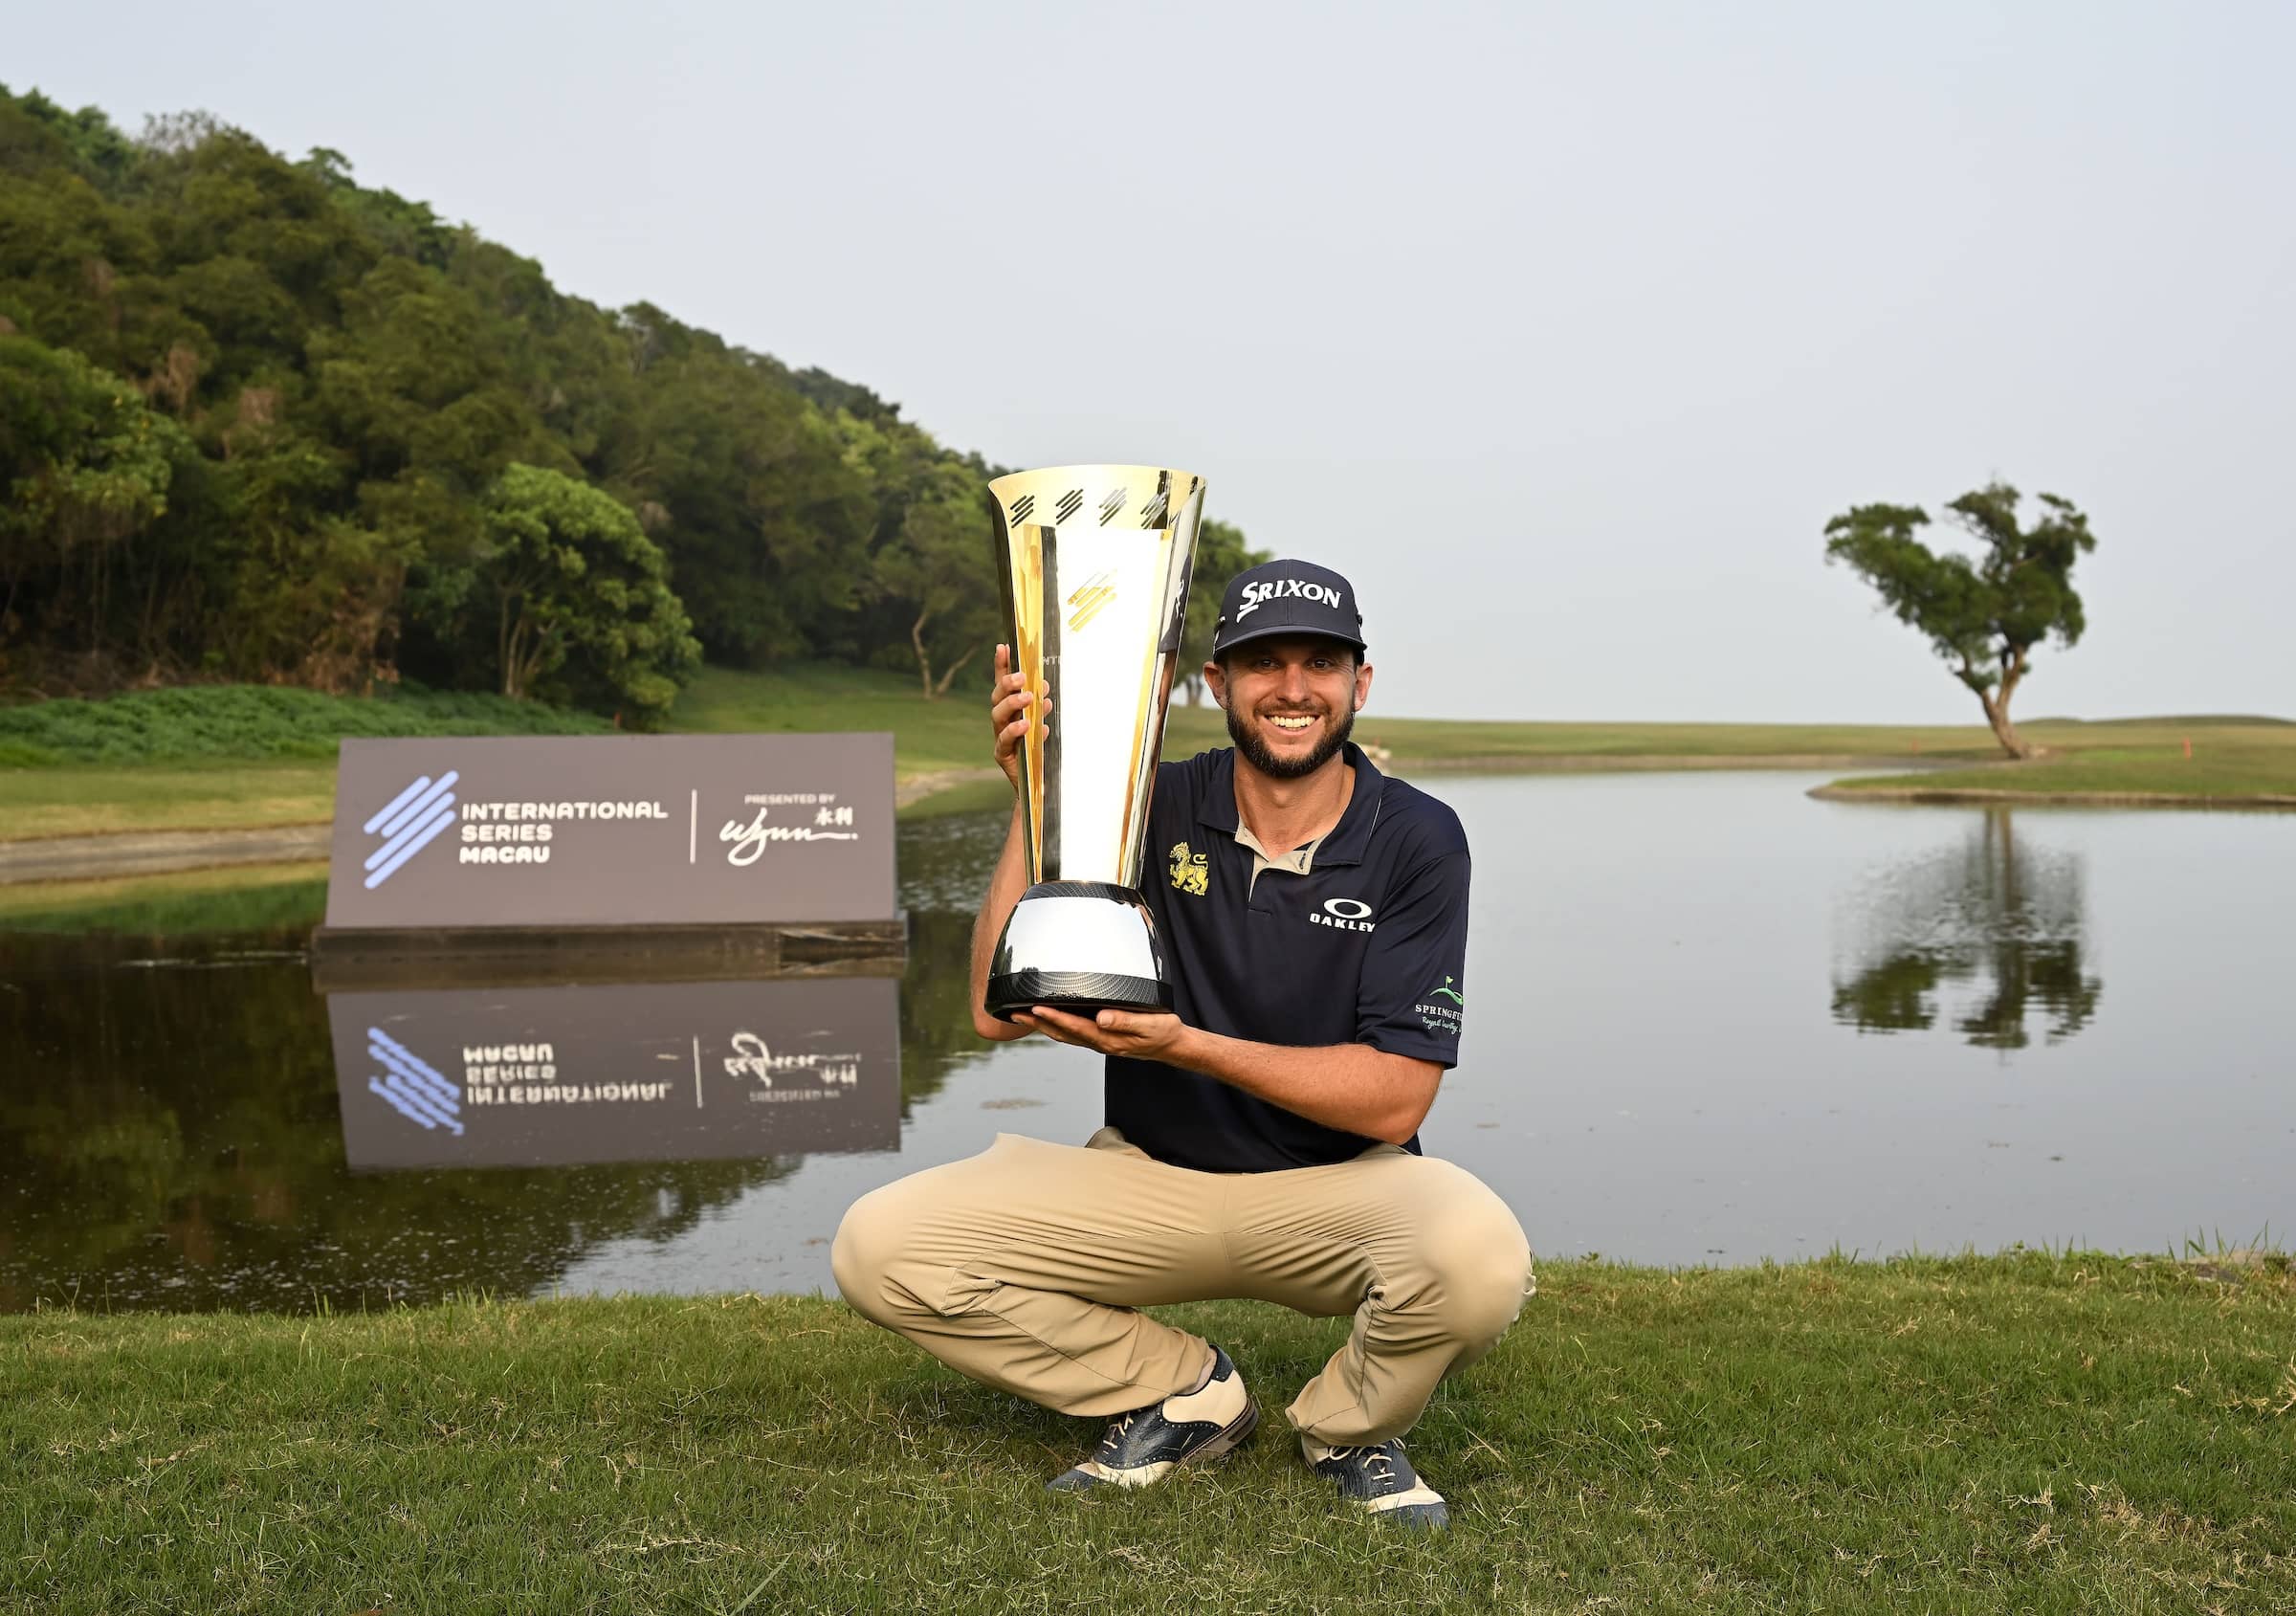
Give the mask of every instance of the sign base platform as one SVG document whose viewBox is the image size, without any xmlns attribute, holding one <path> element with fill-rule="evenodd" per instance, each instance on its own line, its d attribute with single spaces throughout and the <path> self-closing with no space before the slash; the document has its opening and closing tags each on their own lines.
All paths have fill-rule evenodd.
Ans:
<svg viewBox="0 0 2296 1616">
<path fill-rule="evenodd" d="M 577 979 L 593 982 L 718 981 L 790 975 L 898 975 L 908 951 L 906 912 L 885 920 L 585 926 L 387 927 L 318 926 L 312 936 L 312 980 L 320 993 L 363 987 L 470 985 L 540 985 Z"/>
</svg>

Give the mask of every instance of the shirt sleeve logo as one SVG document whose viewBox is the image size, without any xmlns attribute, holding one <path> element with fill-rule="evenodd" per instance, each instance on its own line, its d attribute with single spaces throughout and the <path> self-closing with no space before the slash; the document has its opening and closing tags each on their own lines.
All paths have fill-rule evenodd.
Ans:
<svg viewBox="0 0 2296 1616">
<path fill-rule="evenodd" d="M 1208 854 L 1191 852 L 1188 844 L 1184 841 L 1175 845 L 1170 851 L 1170 878 L 1172 886 L 1179 891 L 1197 897 L 1206 896 L 1208 888 Z"/>
<path fill-rule="evenodd" d="M 1428 1031 L 1455 1038 L 1461 1032 L 1464 1004 L 1463 994 L 1455 987 L 1455 976 L 1446 975 L 1443 986 L 1426 991 L 1425 1001 L 1413 1007 Z M 1447 1004 L 1438 1001 L 1448 1000 Z"/>
</svg>

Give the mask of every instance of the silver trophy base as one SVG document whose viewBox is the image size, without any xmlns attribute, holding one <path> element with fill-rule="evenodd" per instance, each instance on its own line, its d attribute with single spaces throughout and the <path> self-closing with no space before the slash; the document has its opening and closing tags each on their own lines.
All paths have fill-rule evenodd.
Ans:
<svg viewBox="0 0 2296 1616">
<path fill-rule="evenodd" d="M 996 1018 L 1009 1022 L 1015 1013 L 1043 1006 L 1090 1015 L 1103 1008 L 1170 1011 L 1173 994 L 1164 974 L 1152 918 L 1140 895 L 1130 888 L 1103 882 L 1049 881 L 1034 884 L 1023 896 L 1001 933 L 992 961 L 982 1007 Z"/>
</svg>

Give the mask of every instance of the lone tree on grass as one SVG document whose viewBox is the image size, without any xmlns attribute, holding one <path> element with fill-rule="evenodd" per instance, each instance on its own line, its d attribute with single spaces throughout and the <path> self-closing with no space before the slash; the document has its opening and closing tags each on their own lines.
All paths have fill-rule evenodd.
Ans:
<svg viewBox="0 0 2296 1616">
<path fill-rule="evenodd" d="M 2014 759 L 2031 758 L 2039 749 L 2019 735 L 2008 717 L 2012 697 L 2032 667 L 2031 648 L 2052 633 L 2067 649 L 2077 643 L 2086 626 L 2083 605 L 2069 579 L 2076 560 L 2096 545 L 2085 516 L 2064 498 L 2043 493 L 2042 517 L 2030 530 L 2020 526 L 2018 490 L 1996 482 L 1946 505 L 1947 518 L 1985 546 L 1981 558 L 1933 551 L 1914 535 L 1931 520 L 1920 507 L 1876 504 L 1855 507 L 1825 524 L 1827 562 L 1843 561 L 1876 589 L 1896 617 L 1922 631 L 1960 681 L 1976 694 L 1999 742 Z"/>
</svg>

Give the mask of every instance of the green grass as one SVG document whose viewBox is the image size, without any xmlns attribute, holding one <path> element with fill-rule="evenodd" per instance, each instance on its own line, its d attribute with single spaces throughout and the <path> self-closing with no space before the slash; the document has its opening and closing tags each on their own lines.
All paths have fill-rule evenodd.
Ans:
<svg viewBox="0 0 2296 1616">
<path fill-rule="evenodd" d="M 2285 1269 L 2030 1253 L 1677 1273 L 1556 1264 L 1500 1349 L 1443 1389 L 1412 1439 L 1414 1460 L 1452 1499 L 1454 1529 L 1439 1540 L 1389 1533 L 1340 1512 L 1298 1462 L 1275 1411 L 1335 1345 L 1344 1325 L 1242 1303 L 1168 1310 L 1229 1348 L 1270 1412 L 1235 1459 L 1141 1494 L 1081 1500 L 1040 1488 L 1091 1442 L 1093 1429 L 964 1382 L 829 1301 L 760 1296 L 470 1303 L 362 1317 L 99 1317 L 65 1312 L 0 1318 L 1 1606 L 60 1612 L 949 1610 L 1338 1611 L 1378 1608 L 1558 1611 L 2279 1611 L 2296 1606 L 2296 1287 Z"/>
<path fill-rule="evenodd" d="M 132 695 L 99 702 L 55 701 L 0 710 L 0 839 L 147 830 L 236 829 L 327 822 L 333 816 L 336 742 L 344 735 L 541 733 L 604 733 L 603 720 L 484 695 L 392 696 L 368 701 L 269 688 L 208 686 Z M 972 702 L 922 702 L 909 680 L 886 673 L 803 665 L 779 675 L 709 671 L 680 703 L 673 727 L 700 731 L 891 730 L 896 734 L 896 770 L 904 781 L 928 773 L 964 774 L 916 808 L 934 813 L 989 805 L 1004 788 L 977 777 L 987 769 L 984 717 Z"/>
<path fill-rule="evenodd" d="M 707 669 L 681 696 L 669 719 L 674 730 L 709 733 L 777 733 L 825 731 L 889 731 L 895 737 L 896 771 L 905 782 L 923 776 L 961 776 L 950 785 L 985 785 L 1008 803 L 1009 791 L 994 780 L 977 780 L 992 767 L 984 682 L 930 702 L 921 699 L 915 678 L 887 672 L 825 664 L 792 664 L 762 672 Z M 1215 709 L 1194 711 L 1176 705 L 1169 712 L 1167 756 L 1223 742 L 1225 733 Z"/>
<path fill-rule="evenodd" d="M 1812 766 L 1891 759 L 1986 765 L 2003 754 L 1982 723 L 1933 726 L 1488 721 L 1388 718 L 1375 706 L 1357 722 L 1358 739 L 1388 749 L 1399 767 L 1584 767 L 1656 763 L 1790 763 Z M 705 731 L 891 730 L 903 775 L 984 768 L 987 722 L 975 693 L 924 703 L 906 675 L 810 663 L 758 673 L 711 668 L 683 695 L 671 719 L 674 728 Z M 2024 734 L 2066 759 L 2118 766 L 2121 758 L 2179 756 L 2182 738 L 2193 738 L 2197 758 L 2218 768 L 2219 780 L 2257 782 L 2241 789 L 2287 789 L 2296 777 L 2296 724 L 2270 719 L 2209 716 L 2094 722 L 2045 718 L 2021 727 Z M 1226 741 L 1218 710 L 1176 703 L 1169 711 L 1165 754 L 1178 757 Z M 1924 771 L 1925 783 L 1949 777 Z"/>
<path fill-rule="evenodd" d="M 345 736 L 605 734 L 610 726 L 592 716 L 473 693 L 391 693 L 366 699 L 276 687 L 209 685 L 132 693 L 101 700 L 59 699 L 0 708 L 0 839 L 136 831 L 254 828 L 327 822 L 332 816 L 337 742 Z"/>
<path fill-rule="evenodd" d="M 0 885 L 0 930 L 60 933 L 117 932 L 153 937 L 317 925 L 324 914 L 328 867 L 319 860 L 276 864 L 232 865 L 166 874 L 78 881 Z"/>
<path fill-rule="evenodd" d="M 328 822 L 334 813 L 335 764 L 328 762 L 210 763 L 199 765 L 97 765 L 0 768 L 0 840 L 125 831 L 243 829 Z"/>
<path fill-rule="evenodd" d="M 1545 765 L 1556 762 L 1601 764 L 1614 761 L 1747 760 L 1817 764 L 1866 757 L 1980 756 L 1992 741 L 1983 727 L 1622 722 L 1523 722 L 1388 719 L 1368 711 L 1357 720 L 1357 739 L 1390 748 L 1400 763 Z"/>
<path fill-rule="evenodd" d="M 1810 725 L 1517 722 L 1403 719 L 1381 716 L 1376 708 L 1357 720 L 1358 739 L 1388 748 L 1400 765 L 1477 764 L 1498 766 L 1654 759 L 1788 758 L 1842 762 L 1852 758 L 1939 755 L 1979 761 L 1997 747 L 1983 725 L 1921 727 Z M 670 722 L 680 730 L 751 732 L 867 729 L 893 731 L 903 773 L 980 769 L 987 765 L 987 723 L 978 691 L 924 703 L 907 675 L 822 664 L 798 664 L 764 672 L 709 669 L 682 695 Z M 1165 756 L 1176 757 L 1225 742 L 1225 723 L 1217 708 L 1176 701 L 1168 713 Z"/>
<path fill-rule="evenodd" d="M 2220 799 L 2269 798 L 2296 799 L 2296 725 L 2263 721 L 2172 719 L 2110 723 L 2022 725 L 2020 730 L 2049 748 L 2046 756 L 2026 763 L 1990 762 L 1978 767 L 1854 779 L 1838 783 L 1835 791 L 1986 792 L 2051 796 L 2158 796 Z"/>
<path fill-rule="evenodd" d="M 346 736 L 583 734 L 607 732 L 610 725 L 593 716 L 477 693 L 393 691 L 364 698 L 272 686 L 197 685 L 130 693 L 99 700 L 58 699 L 0 708 L 0 768 L 32 768 L 66 764 L 138 764 L 251 759 L 334 760 L 339 740 Z"/>
<path fill-rule="evenodd" d="M 298 691 L 215 686 L 141 693 L 99 703 L 60 701 L 0 710 L 0 839 L 144 830 L 195 830 L 322 822 L 331 816 L 335 740 L 345 734 L 591 732 L 600 720 L 480 695 L 397 695 L 367 701 Z M 2055 756 L 2010 772 L 1993 764 L 2000 752 L 1983 725 L 1927 726 L 1512 722 L 1384 718 L 1376 708 L 1358 721 L 1358 738 L 1391 752 L 1396 766 L 1407 770 L 1794 764 L 1812 768 L 1892 759 L 1983 765 L 1976 775 L 1936 772 L 1850 783 L 1854 788 L 1973 786 L 2042 792 L 2166 792 L 2225 796 L 2296 792 L 2296 723 L 2219 716 L 2093 723 L 2045 719 L 2023 727 Z M 678 699 L 670 727 L 707 734 L 880 730 L 895 735 L 896 771 L 907 793 L 929 793 L 907 811 L 943 811 L 1002 802 L 1003 788 L 988 772 L 986 722 L 978 687 L 926 703 L 906 675 L 824 664 L 794 664 L 760 673 L 709 668 Z M 1169 713 L 1166 756 L 1182 756 L 1225 741 L 1218 710 L 1175 704 Z M 2180 758 L 2185 737 L 2196 745 L 2192 766 Z"/>
</svg>

